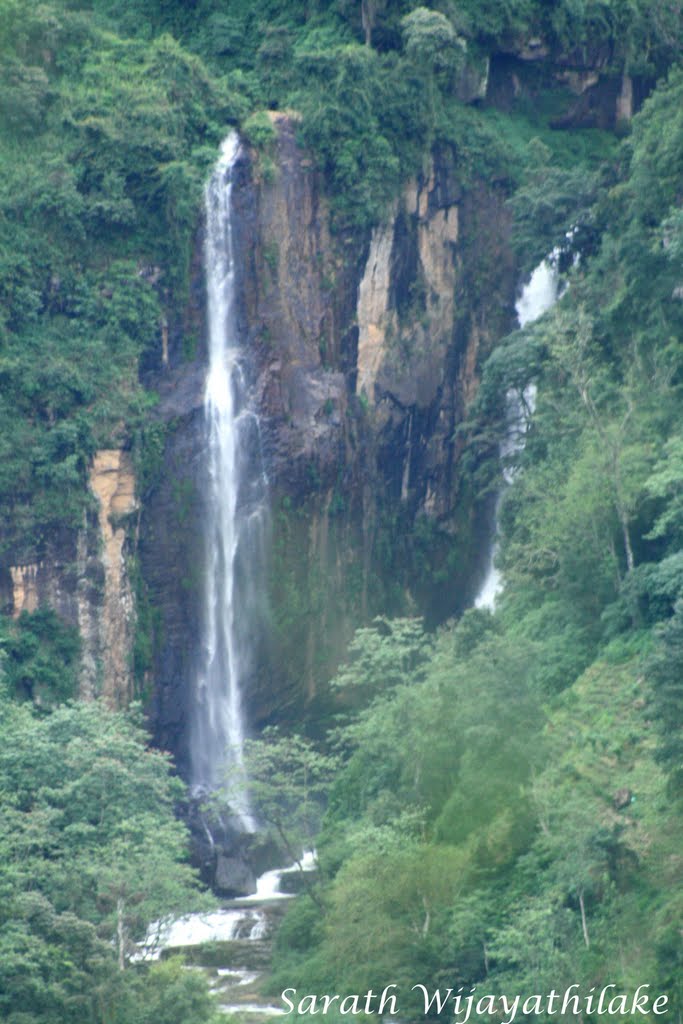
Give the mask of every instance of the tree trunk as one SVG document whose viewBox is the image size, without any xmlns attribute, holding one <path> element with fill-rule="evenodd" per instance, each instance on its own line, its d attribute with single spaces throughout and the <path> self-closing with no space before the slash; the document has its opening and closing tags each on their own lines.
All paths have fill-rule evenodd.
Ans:
<svg viewBox="0 0 683 1024">
<path fill-rule="evenodd" d="M 622 531 L 628 571 L 633 571 L 635 562 L 631 542 L 628 522 L 628 518 L 624 509 L 620 506 L 618 510 Z M 621 506 L 621 502 L 618 503 Z"/>
<path fill-rule="evenodd" d="M 429 908 L 425 897 L 423 895 L 422 901 L 425 912 L 425 916 L 422 928 L 422 936 L 425 937 L 429 934 L 430 922 L 431 918 Z"/>
<path fill-rule="evenodd" d="M 588 950 L 590 947 L 590 943 L 587 925 L 585 910 L 583 890 L 581 890 L 579 894 L 579 902 L 581 914 L 581 918 L 583 935 L 586 947 Z"/>
<path fill-rule="evenodd" d="M 599 437 L 610 451 L 611 457 L 611 470 L 614 484 L 615 496 L 614 504 L 621 527 L 627 564 L 627 568 L 629 572 L 633 570 L 635 563 L 630 536 L 628 514 L 623 496 L 620 461 L 621 443 L 625 435 L 626 428 L 634 409 L 633 403 L 629 401 L 629 406 L 619 428 L 619 442 L 612 440 L 604 428 L 597 408 L 585 382 L 577 385 L 580 396 L 589 413 Z"/>
<path fill-rule="evenodd" d="M 630 537 L 629 524 L 629 520 L 623 495 L 621 471 L 619 460 L 619 452 L 615 449 L 612 454 L 612 466 L 615 485 L 616 505 L 617 511 L 621 526 L 628 571 L 632 572 L 635 562 Z"/>
<path fill-rule="evenodd" d="M 307 893 L 322 913 L 323 906 L 312 885 L 307 878 L 307 874 L 304 870 L 298 855 L 290 843 L 286 832 L 281 823 L 277 821 L 273 821 L 277 832 L 281 839 L 285 848 L 286 853 L 291 857 L 298 869 L 302 883 Z"/>
<path fill-rule="evenodd" d="M 124 902 L 122 898 L 117 898 L 117 932 L 118 962 L 119 970 L 122 971 L 125 969 L 125 957 L 124 953 L 125 949 L 124 907 Z"/>
<path fill-rule="evenodd" d="M 369 47 L 371 46 L 372 29 L 372 17 L 370 7 L 372 0 L 361 0 L 361 20 L 365 38 L 365 45 Z"/>
</svg>

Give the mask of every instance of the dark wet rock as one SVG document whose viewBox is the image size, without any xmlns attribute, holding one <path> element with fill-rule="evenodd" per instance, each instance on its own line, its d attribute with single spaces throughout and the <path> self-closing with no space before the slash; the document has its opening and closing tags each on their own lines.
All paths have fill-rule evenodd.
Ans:
<svg viewBox="0 0 683 1024">
<path fill-rule="evenodd" d="M 214 891 L 218 894 L 233 898 L 251 895 L 256 891 L 256 875 L 250 866 L 244 859 L 219 853 L 216 860 L 216 866 L 213 884 Z"/>
</svg>

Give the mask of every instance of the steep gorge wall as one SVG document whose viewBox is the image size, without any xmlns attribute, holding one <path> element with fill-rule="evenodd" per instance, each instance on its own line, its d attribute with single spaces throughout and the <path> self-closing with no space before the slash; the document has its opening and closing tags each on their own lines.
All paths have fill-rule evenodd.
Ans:
<svg viewBox="0 0 683 1024">
<path fill-rule="evenodd" d="M 451 151 L 436 152 L 422 177 L 409 183 L 384 222 L 372 231 L 334 232 L 321 177 L 296 139 L 296 120 L 273 113 L 275 175 L 264 172 L 265 158 L 245 148 L 233 188 L 235 248 L 238 255 L 245 366 L 260 414 L 272 509 L 271 607 L 273 641 L 246 693 L 251 723 L 294 714 L 317 697 L 316 683 L 336 663 L 354 627 L 380 611 L 425 613 L 434 621 L 456 611 L 469 600 L 479 568 L 475 540 L 489 530 L 485 503 L 477 503 L 461 466 L 462 441 L 457 431 L 475 394 L 482 360 L 511 325 L 515 278 L 504 195 L 494 186 L 462 191 Z M 187 764 L 185 728 L 202 596 L 203 389 L 204 353 L 201 344 L 194 362 L 161 367 L 153 382 L 161 397 L 157 413 L 168 428 L 163 468 L 142 509 L 139 556 L 155 623 L 154 687 L 150 710 L 158 743 L 175 751 L 182 771 Z M 201 276 L 196 258 L 195 313 L 201 321 Z"/>
</svg>

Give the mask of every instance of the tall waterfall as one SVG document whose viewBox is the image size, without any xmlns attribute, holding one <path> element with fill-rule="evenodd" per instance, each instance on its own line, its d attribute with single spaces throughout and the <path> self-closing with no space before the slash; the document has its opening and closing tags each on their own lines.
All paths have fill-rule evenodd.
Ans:
<svg viewBox="0 0 683 1024">
<path fill-rule="evenodd" d="M 204 529 L 205 533 L 204 601 L 191 737 L 192 781 L 195 792 L 214 789 L 223 784 L 231 768 L 243 777 L 244 715 L 242 701 L 244 686 L 254 669 L 254 660 L 262 639 L 264 620 L 263 603 L 268 519 L 266 498 L 267 482 L 262 464 L 259 419 L 250 407 L 239 335 L 236 302 L 236 265 L 232 211 L 233 174 L 240 147 L 238 135 L 233 132 L 226 139 L 205 191 L 206 233 L 204 256 L 207 288 L 208 364 L 204 405 L 208 478 Z M 253 831 L 255 826 L 248 795 L 244 787 L 231 801 L 231 810 L 242 830 Z"/>
<path fill-rule="evenodd" d="M 535 268 L 528 282 L 523 288 L 515 306 L 518 322 L 520 329 L 533 322 L 553 306 L 558 297 L 559 281 L 559 250 L 555 250 Z M 500 446 L 500 457 L 503 464 L 504 486 L 510 485 L 515 471 L 508 465 L 512 457 L 523 450 L 529 418 L 535 407 L 536 387 L 532 384 L 525 389 L 522 399 L 515 391 L 509 391 L 506 396 L 506 409 L 507 429 L 506 436 Z M 496 600 L 502 589 L 502 579 L 495 563 L 498 547 L 496 539 L 499 532 L 499 517 L 504 491 L 504 487 L 498 494 L 496 502 L 494 540 L 491 547 L 486 575 L 474 603 L 476 608 L 494 609 Z"/>
</svg>

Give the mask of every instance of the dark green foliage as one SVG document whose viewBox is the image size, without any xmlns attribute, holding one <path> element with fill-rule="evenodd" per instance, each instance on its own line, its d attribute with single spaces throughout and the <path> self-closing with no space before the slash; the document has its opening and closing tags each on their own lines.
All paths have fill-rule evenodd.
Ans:
<svg viewBox="0 0 683 1024">
<path fill-rule="evenodd" d="M 6 685 L 10 695 L 19 699 L 32 701 L 38 708 L 50 710 L 54 705 L 77 696 L 80 640 L 77 630 L 64 624 L 51 609 L 43 608 L 31 614 L 23 612 L 16 621 L 3 623 L 2 650 L 4 654 L 3 666 Z"/>
<path fill-rule="evenodd" d="M 683 593 L 683 554 L 679 552 L 655 563 L 641 563 L 627 576 L 623 582 L 618 600 L 606 610 L 604 618 L 615 629 L 623 630 L 628 628 L 635 613 L 642 624 L 650 626 L 671 617 L 678 599 Z"/>
<path fill-rule="evenodd" d="M 39 719 L 26 707 L 4 703 L 0 709 L 0 789 L 2 793 L 0 890 L 2 894 L 0 957 L 0 1004 L 4 1020 L 133 1024 L 151 1022 L 166 1007 L 164 1019 L 187 1024 L 210 1021 L 213 1007 L 203 982 L 188 979 L 178 967 L 152 968 L 144 981 L 132 970 L 121 970 L 152 919 L 199 899 L 193 875 L 184 861 L 186 842 L 184 828 L 173 818 L 173 806 L 183 787 L 170 776 L 167 756 L 146 749 L 144 733 L 130 717 L 112 713 L 97 704 L 66 705 Z"/>
<path fill-rule="evenodd" d="M 36 4 L 2 0 L 0 9 L 0 501 L 3 552 L 37 551 L 57 529 L 81 527 L 89 502 L 86 474 L 96 448 L 116 445 L 132 450 L 142 501 L 157 483 L 165 437 L 139 381 L 139 367 L 158 364 L 162 325 L 181 321 L 204 178 L 227 125 L 238 124 L 256 150 L 263 180 L 274 174 L 271 107 L 298 111 L 300 135 L 324 173 L 337 229 L 365 234 L 383 218 L 408 177 L 424 173 L 431 148 L 437 145 L 468 210 L 484 182 L 509 201 L 521 272 L 527 271 L 573 227 L 582 258 L 569 277 L 569 291 L 545 321 L 510 336 L 483 366 L 478 405 L 459 434 L 471 472 L 458 494 L 495 474 L 476 463 L 504 434 L 504 392 L 538 384 L 537 411 L 501 514 L 500 564 L 507 584 L 495 615 L 475 610 L 433 636 L 416 620 L 382 618 L 358 632 L 334 685 L 319 701 L 336 720 L 323 753 L 298 736 L 271 736 L 251 748 L 256 797 L 282 843 L 296 853 L 328 808 L 319 838 L 322 885 L 296 903 L 276 947 L 281 982 L 339 993 L 419 980 L 531 993 L 604 978 L 631 989 L 646 979 L 680 1001 L 681 828 L 669 804 L 681 796 L 683 447 L 680 434 L 682 370 L 683 137 L 680 4 L 662 0 L 444 0 L 428 5 L 408 0 L 262 0 L 100 0 Z M 8 1024 L 201 1024 L 213 1015 L 205 985 L 175 963 L 119 972 L 149 920 L 195 900 L 182 830 L 171 815 L 180 791 L 136 724 L 97 707 L 55 706 L 75 693 L 78 641 L 53 615 L 42 611 L 2 627 L 4 701 L 0 707 L 0 1008 Z M 383 507 L 377 521 L 378 580 L 352 556 L 342 478 L 329 511 L 344 578 L 336 594 L 315 563 L 299 558 L 310 543 L 309 510 L 280 509 L 273 565 L 274 619 L 291 676 L 309 688 L 342 646 L 347 623 L 379 608 L 401 614 L 409 599 L 438 602 L 459 572 L 464 553 L 430 520 Z M 608 133 L 559 131 L 553 126 L 573 101 L 568 91 L 532 68 L 519 69 L 529 93 L 508 112 L 461 100 L 481 78 L 489 53 L 508 53 L 535 36 L 570 68 L 599 63 L 610 75 L 664 75 L 621 147 Z M 143 687 L 155 640 L 156 616 L 139 573 L 134 671 Z M 495 292 L 495 261 L 476 258 L 461 238 L 458 251 L 482 310 Z M 279 257 L 275 249 L 264 257 L 274 277 Z M 179 521 L 189 497 L 178 493 Z M 312 463 L 310 490 L 321 483 Z"/>
<path fill-rule="evenodd" d="M 451 14 L 460 30 L 471 36 L 479 36 L 496 39 L 512 31 L 523 31 L 534 18 L 536 4 L 531 0 L 504 0 L 500 2 L 493 0 L 484 0 L 480 3 L 475 0 L 461 0 L 461 2 L 443 5 L 450 15 Z"/>
<path fill-rule="evenodd" d="M 245 120 L 242 126 L 242 134 L 253 147 L 260 150 L 266 150 L 273 144 L 275 137 L 275 130 L 272 122 L 266 111 L 255 113 Z"/>
<path fill-rule="evenodd" d="M 312 86 L 301 92 L 296 103 L 303 115 L 302 138 L 317 153 L 330 182 L 332 193 L 342 198 L 344 213 L 354 222 L 363 224 L 375 219 L 400 183 L 402 168 L 395 144 L 399 125 L 391 114 L 397 98 L 394 90 L 398 84 L 398 77 L 389 76 L 385 71 L 382 60 L 375 51 L 357 44 L 329 48 L 324 42 L 322 49 L 301 52 L 298 59 Z M 419 103 L 419 84 L 409 80 L 403 82 L 398 101 L 403 108 L 406 100 Z M 412 88 L 415 100 L 409 95 Z"/>
<path fill-rule="evenodd" d="M 186 965 L 177 957 L 152 965 L 148 969 L 138 972 L 132 977 L 116 1008 L 115 1024 L 207 1024 L 218 1024 L 225 1019 L 225 1015 L 217 1011 L 214 999 L 210 993 L 205 979 L 199 972 L 188 970 Z"/>
<path fill-rule="evenodd" d="M 674 68 L 666 84 L 659 88 L 647 102 L 642 115 L 635 122 L 633 136 L 633 157 L 630 187 L 634 211 L 646 226 L 652 226 L 670 212 L 672 206 L 680 203 L 680 183 L 683 172 L 683 157 L 681 153 L 681 140 L 683 136 L 683 115 L 682 111 L 683 83 L 683 71 L 679 68 Z M 666 124 L 666 131 L 661 130 Z"/>
<path fill-rule="evenodd" d="M 528 272 L 555 247 L 567 244 L 566 233 L 571 230 L 574 244 L 585 251 L 588 239 L 594 230 L 595 207 L 600 191 L 600 172 L 590 172 L 582 166 L 565 169 L 552 165 L 550 150 L 538 139 L 530 141 L 527 157 L 530 169 L 524 183 L 514 194 L 510 202 L 515 218 L 517 245 L 524 254 L 523 270 Z"/>
<path fill-rule="evenodd" d="M 0 73 L 3 79 L 0 146 L 0 423 L 3 442 L 0 506 L 13 526 L 3 535 L 3 545 L 34 547 L 44 533 L 62 524 L 80 525 L 88 498 L 86 471 L 95 448 L 123 443 L 149 403 L 138 383 L 138 359 L 158 346 L 162 308 L 170 316 L 182 306 L 203 180 L 226 119 L 239 113 L 239 98 L 212 79 L 198 58 L 187 53 L 169 36 L 147 45 L 100 30 L 95 20 L 56 4 L 29 8 L 9 0 L 3 5 L 0 39 Z"/>
<path fill-rule="evenodd" d="M 683 731 L 681 727 L 683 722 L 683 602 L 679 600 L 670 619 L 658 632 L 656 649 L 649 663 L 649 672 L 652 680 L 653 714 L 658 723 L 662 739 L 657 756 L 670 776 L 672 792 L 679 802 L 683 794 Z"/>
</svg>

